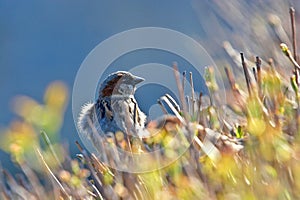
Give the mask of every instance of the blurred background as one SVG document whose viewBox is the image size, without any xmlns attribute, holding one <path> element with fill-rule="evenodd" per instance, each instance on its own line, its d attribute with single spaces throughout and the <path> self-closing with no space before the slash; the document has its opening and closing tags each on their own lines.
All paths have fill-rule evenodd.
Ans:
<svg viewBox="0 0 300 200">
<path fill-rule="evenodd" d="M 10 125 L 13 120 L 26 117 L 29 111 L 24 110 L 19 106 L 26 102 L 28 107 L 40 104 L 47 105 L 60 109 L 60 113 L 52 113 L 52 123 L 58 126 L 52 129 L 48 127 L 48 132 L 59 132 L 59 138 L 54 138 L 68 145 L 72 155 L 77 152 L 74 142 L 79 139 L 73 120 L 70 99 L 67 94 L 68 90 L 70 97 L 76 73 L 84 59 L 91 50 L 102 41 L 117 33 L 133 28 L 146 26 L 163 27 L 179 31 L 199 41 L 212 57 L 218 66 L 222 67 L 226 65 L 235 66 L 235 61 L 230 54 L 231 47 L 238 51 L 244 51 L 249 60 L 256 55 L 260 55 L 264 59 L 275 58 L 282 55 L 277 45 L 281 42 L 285 42 L 290 45 L 290 33 L 281 30 L 290 30 L 289 15 L 289 7 L 293 5 L 296 9 L 296 17 L 299 21 L 300 3 L 296 0 L 257 0 L 241 2 L 237 0 L 223 1 L 216 0 L 158 1 L 143 1 L 135 0 L 126 2 L 119 0 L 104 1 L 62 0 L 40 1 L 36 0 L 20 1 L 10 1 L 0 0 L 0 134 L 8 134 L 7 127 L 11 126 L 12 131 L 17 124 Z M 1 164 L 6 168 L 12 168 L 10 157 L 5 151 L 0 151 Z M 33 99 L 22 96 L 16 99 L 17 95 L 24 95 Z M 224 41 L 229 41 L 226 46 L 224 50 Z M 262 47 L 261 42 L 270 45 Z M 46 109 L 45 115 L 50 116 Z M 38 121 L 39 116 L 34 116 L 38 119 L 31 119 Z M 6 143 L 5 138 L 0 142 Z M 236 76 L 239 70 L 235 70 Z M 56 118 L 62 116 L 61 120 Z M 58 80 L 63 82 L 53 82 Z"/>
</svg>

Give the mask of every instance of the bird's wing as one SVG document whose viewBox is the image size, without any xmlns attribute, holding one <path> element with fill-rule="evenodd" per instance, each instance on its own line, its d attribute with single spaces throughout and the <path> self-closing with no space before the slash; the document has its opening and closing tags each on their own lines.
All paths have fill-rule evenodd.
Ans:
<svg viewBox="0 0 300 200">
<path fill-rule="evenodd" d="M 90 136 L 95 130 L 99 131 L 99 123 L 97 119 L 97 117 L 95 105 L 94 103 L 86 103 L 86 104 L 82 106 L 81 112 L 79 116 L 77 124 L 80 134 L 84 134 L 85 136 L 90 137 Z"/>
<path fill-rule="evenodd" d="M 124 133 L 129 133 L 132 128 L 133 124 L 133 122 L 131 114 L 129 111 L 129 105 L 127 101 L 122 99 L 121 100 L 117 99 L 119 100 L 113 100 L 111 105 L 113 112 L 114 116 L 114 120 L 119 128 L 121 128 L 119 129 L 126 132 Z"/>
</svg>

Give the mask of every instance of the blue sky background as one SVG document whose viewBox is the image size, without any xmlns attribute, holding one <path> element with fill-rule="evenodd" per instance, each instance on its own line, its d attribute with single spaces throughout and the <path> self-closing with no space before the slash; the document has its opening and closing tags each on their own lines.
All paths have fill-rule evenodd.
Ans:
<svg viewBox="0 0 300 200">
<path fill-rule="evenodd" d="M 128 1 L 116 0 L 91 0 L 87 1 L 81 0 L 29 0 L 25 1 L 17 0 L 0 0 L 0 106 L 0 126 L 5 127 L 14 117 L 10 107 L 10 102 L 13 97 L 19 94 L 27 95 L 41 102 L 45 89 L 49 83 L 55 80 L 63 80 L 71 90 L 72 88 L 76 73 L 82 62 L 89 52 L 102 41 L 115 34 L 132 28 L 150 26 L 170 28 L 186 34 L 206 45 L 216 41 L 220 42 L 229 36 L 218 30 L 223 30 L 229 33 L 239 32 L 235 25 L 225 21 L 221 26 L 210 21 L 214 11 L 209 1 L 184 0 L 147 1 L 135 0 Z M 74 126 L 70 102 L 66 113 L 64 125 L 62 131 L 62 138 L 72 146 L 71 150 L 75 152 L 74 141 L 79 139 Z M 1 161 L 5 168 L 8 159 L 7 155 L 0 153 Z M 222 52 L 221 47 L 216 45 L 212 48 Z"/>
<path fill-rule="evenodd" d="M 73 83 L 77 71 L 80 65 L 89 52 L 103 40 L 119 32 L 137 27 L 152 26 L 165 27 L 180 31 L 188 35 L 195 34 L 199 34 L 200 30 L 198 21 L 195 13 L 193 10 L 191 2 L 187 1 L 126 1 L 128 2 L 112 0 L 106 1 L 93 0 L 89 1 L 77 0 L 54 0 L 48 1 L 30 0 L 28 1 L 0 1 L 0 91 L 1 95 L 0 102 L 1 107 L 0 116 L 0 124 L 2 127 L 7 126 L 14 117 L 10 106 L 10 102 L 13 97 L 19 94 L 27 95 L 41 102 L 42 100 L 44 91 L 49 83 L 55 80 L 63 80 L 71 90 Z M 70 103 L 69 103 L 62 132 L 62 138 L 69 138 L 70 146 L 74 146 L 74 141 L 79 139 L 74 126 L 71 110 Z M 5 167 L 8 157 L 1 153 L 0 156 Z"/>
</svg>

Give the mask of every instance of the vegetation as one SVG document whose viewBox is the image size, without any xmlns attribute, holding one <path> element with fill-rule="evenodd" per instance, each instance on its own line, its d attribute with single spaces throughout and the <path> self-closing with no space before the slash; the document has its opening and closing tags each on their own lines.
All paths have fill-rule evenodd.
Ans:
<svg viewBox="0 0 300 200">
<path fill-rule="evenodd" d="M 281 44 L 282 53 L 282 59 L 287 56 L 293 69 L 288 73 L 282 73 L 272 60 L 264 61 L 256 56 L 254 65 L 244 58 L 244 53 L 240 54 L 240 65 L 242 66 L 245 79 L 238 83 L 229 67 L 225 67 L 224 73 L 228 79 L 227 101 L 228 105 L 219 107 L 221 99 L 213 68 L 208 67 L 206 71 L 206 82 L 209 89 L 212 101 L 208 102 L 208 106 L 204 106 L 204 98 L 202 94 L 198 96 L 193 93 L 186 102 L 183 93 L 182 80 L 179 80 L 177 65 L 173 66 L 181 98 L 181 106 L 177 114 L 181 124 L 177 123 L 165 132 L 163 137 L 141 143 L 132 142 L 130 147 L 135 153 L 146 151 L 143 145 L 156 144 L 163 145 L 168 142 L 174 131 L 181 132 L 191 144 L 188 149 L 180 158 L 164 168 L 144 173 L 129 173 L 116 170 L 107 166 L 93 154 L 89 154 L 77 141 L 79 153 L 72 159 L 64 146 L 58 143 L 58 134 L 62 121 L 65 107 L 68 97 L 67 89 L 62 83 L 56 82 L 50 85 L 45 94 L 44 104 L 40 104 L 28 97 L 17 97 L 14 103 L 14 110 L 20 119 L 13 122 L 1 135 L 1 148 L 10 153 L 14 162 L 19 166 L 23 173 L 14 177 L 6 170 L 2 168 L 0 187 L 0 193 L 1 199 L 262 199 L 300 199 L 300 138 L 299 127 L 300 123 L 299 110 L 299 66 L 297 62 L 296 37 L 293 32 L 293 51 L 289 50 L 286 44 Z M 293 10 L 291 8 L 291 18 L 295 29 Z M 114 140 L 108 141 L 111 146 L 116 145 Z M 238 53 L 231 48 L 231 56 Z M 193 82 L 191 73 L 189 82 Z M 122 144 L 122 137 L 117 140 Z"/>
</svg>

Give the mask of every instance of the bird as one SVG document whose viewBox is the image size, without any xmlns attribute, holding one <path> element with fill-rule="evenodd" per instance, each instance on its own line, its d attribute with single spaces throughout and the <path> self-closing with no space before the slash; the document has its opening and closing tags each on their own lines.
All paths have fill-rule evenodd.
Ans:
<svg viewBox="0 0 300 200">
<path fill-rule="evenodd" d="M 140 109 L 134 96 L 137 84 L 141 83 L 145 79 L 124 71 L 118 71 L 110 74 L 100 85 L 98 92 L 98 96 L 95 102 L 85 104 L 82 108 L 78 121 L 78 125 L 80 132 L 90 140 L 98 150 L 101 145 L 101 137 L 106 136 L 115 136 L 115 134 L 120 132 L 124 134 L 125 138 L 139 138 L 140 140 L 138 147 L 142 146 L 142 150 L 152 151 L 157 149 L 153 147 L 161 146 L 161 141 L 157 141 L 158 145 L 148 144 L 153 142 L 153 138 L 165 138 L 158 135 L 176 135 L 178 128 L 184 128 L 186 122 L 180 115 L 179 107 L 174 100 L 168 95 L 162 100 L 169 102 L 171 99 L 172 103 L 167 104 L 175 108 L 171 109 L 175 112 L 175 115 L 165 115 L 153 121 L 146 122 L 146 116 Z M 234 141 L 230 141 L 219 133 L 214 132 L 207 128 L 202 127 L 200 124 L 194 124 L 195 129 L 203 136 L 209 136 L 210 143 L 215 146 L 218 146 L 217 141 L 223 140 L 228 142 L 222 142 L 221 147 L 228 146 L 235 151 L 239 151 L 242 147 Z M 127 147 L 131 148 L 131 144 L 128 143 Z M 190 127 L 194 123 L 189 123 Z"/>
<path fill-rule="evenodd" d="M 81 110 L 78 121 L 78 126 L 80 133 L 92 140 L 96 139 L 95 134 L 102 136 L 104 136 L 121 132 L 125 135 L 138 136 L 139 132 L 145 128 L 146 116 L 140 109 L 134 96 L 137 84 L 141 83 L 145 79 L 134 75 L 126 71 L 117 71 L 108 75 L 98 88 L 98 95 L 95 101 L 84 105 Z"/>
</svg>

